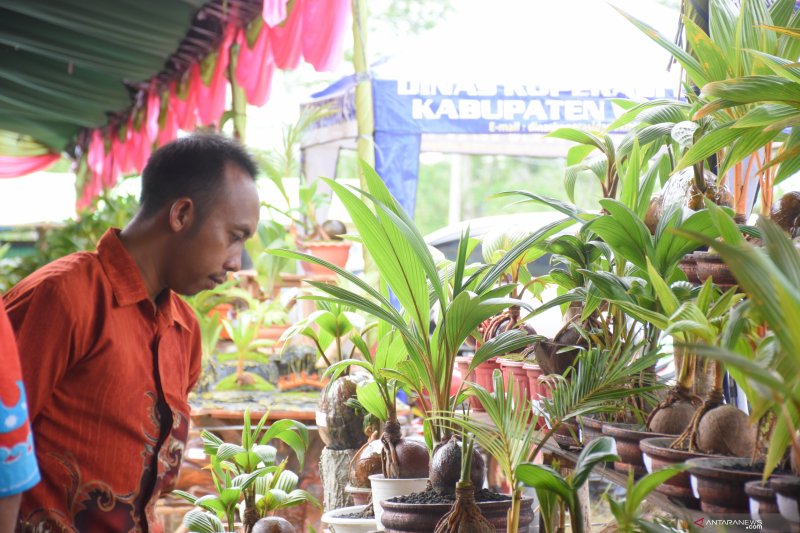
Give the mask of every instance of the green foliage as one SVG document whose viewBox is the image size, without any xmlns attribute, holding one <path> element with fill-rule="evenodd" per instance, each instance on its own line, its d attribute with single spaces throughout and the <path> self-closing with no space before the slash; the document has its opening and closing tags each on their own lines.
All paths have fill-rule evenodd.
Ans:
<svg viewBox="0 0 800 533">
<path fill-rule="evenodd" d="M 238 506 L 240 518 L 245 516 L 244 507 L 258 510 L 256 519 L 264 517 L 277 510 L 308 502 L 319 508 L 319 502 L 308 492 L 297 488 L 298 476 L 287 469 L 288 458 L 278 462 L 277 449 L 268 443 L 274 439 L 282 441 L 292 449 L 302 465 L 309 440 L 307 428 L 301 423 L 291 420 L 280 420 L 265 429 L 268 413 L 264 414 L 255 428 L 251 427 L 250 413 L 248 408 L 244 414 L 244 421 L 241 444 L 227 443 L 205 429 L 202 433 L 205 454 L 209 456 L 211 464 L 211 475 L 217 493 L 197 498 L 186 492 L 177 490 L 171 493 L 212 514 L 205 514 L 205 519 L 198 509 L 189 512 L 183 522 L 200 531 L 223 532 L 216 524 L 220 521 L 225 521 L 230 532 L 234 531 L 234 523 Z M 252 528 L 253 523 L 245 523 L 246 529 Z"/>
<path fill-rule="evenodd" d="M 42 230 L 36 246 L 36 253 L 17 259 L 0 262 L 0 292 L 5 292 L 23 278 L 42 266 L 66 255 L 80 251 L 93 251 L 101 237 L 109 227 L 122 228 L 132 219 L 138 207 L 138 201 L 133 195 L 121 196 L 105 193 L 94 201 L 90 209 L 82 211 L 75 220 L 69 220 L 63 225 Z"/>
<path fill-rule="evenodd" d="M 584 533 L 581 508 L 578 499 L 577 492 L 588 479 L 590 473 L 595 466 L 606 462 L 619 461 L 619 457 L 616 453 L 614 441 L 611 437 L 600 437 L 584 447 L 576 461 L 574 469 L 566 478 L 550 466 L 528 463 L 519 465 L 516 470 L 516 476 L 523 484 L 535 488 L 538 493 L 545 492 L 554 494 L 564 502 L 569 509 L 572 527 L 572 531 L 576 533 Z"/>
<path fill-rule="evenodd" d="M 330 301 L 359 309 L 379 319 L 382 335 L 394 328 L 402 338 L 408 355 L 407 364 L 399 365 L 391 374 L 406 387 L 420 395 L 428 394 L 432 411 L 453 413 L 460 400 L 449 393 L 456 353 L 467 337 L 473 334 L 480 323 L 511 305 L 526 305 L 516 300 L 505 297 L 514 286 L 494 287 L 496 281 L 522 253 L 543 241 L 556 224 L 544 228 L 526 238 L 511 250 L 495 265 L 466 277 L 467 235 L 462 238 L 457 259 L 453 269 L 452 287 L 449 279 L 442 280 L 436 263 L 418 229 L 390 194 L 382 180 L 369 165 L 363 165 L 368 191 L 360 191 L 346 188 L 336 182 L 325 180 L 348 210 L 364 245 L 373 258 L 381 278 L 381 291 L 374 288 L 352 274 L 310 255 L 287 251 L 273 253 L 320 264 L 332 270 L 354 285 L 362 294 L 335 285 L 317 282 L 309 282 L 326 295 L 308 297 L 317 301 Z M 526 346 L 537 339 L 518 331 L 510 331 L 481 346 L 473 359 L 473 367 L 488 358 Z M 430 443 L 442 441 L 449 432 L 449 428 L 433 423 Z M 395 308 L 385 294 L 389 287 L 401 305 L 402 312 Z M 433 334 L 429 335 L 432 307 L 439 305 Z"/>
<path fill-rule="evenodd" d="M 606 493 L 606 498 L 617 525 L 619 533 L 652 533 L 661 532 L 665 533 L 673 530 L 645 521 L 641 516 L 640 510 L 647 496 L 658 487 L 679 473 L 688 469 L 690 465 L 679 464 L 650 473 L 634 484 L 634 473 L 630 469 L 626 489 L 626 495 L 620 499 Z"/>
</svg>

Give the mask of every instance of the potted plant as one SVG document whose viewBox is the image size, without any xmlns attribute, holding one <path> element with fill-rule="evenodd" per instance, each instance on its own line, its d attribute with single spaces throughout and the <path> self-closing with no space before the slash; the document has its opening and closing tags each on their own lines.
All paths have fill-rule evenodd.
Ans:
<svg viewBox="0 0 800 533">
<path fill-rule="evenodd" d="M 318 358 L 318 365 L 327 368 L 343 360 L 354 358 L 359 353 L 364 360 L 370 356 L 363 339 L 374 326 L 374 322 L 357 312 L 355 307 L 335 302 L 317 301 L 318 309 L 286 330 L 281 338 L 282 343 L 297 336 L 304 337 L 312 342 L 316 350 Z M 363 376 L 339 374 L 324 389 L 317 409 L 317 420 L 320 436 L 327 447 L 334 450 L 357 449 L 363 445 L 367 438 L 363 430 L 363 418 L 346 402 L 356 396 L 356 386 Z"/>
<path fill-rule="evenodd" d="M 259 375 L 245 370 L 245 363 L 250 362 L 264 364 L 269 362 L 269 356 L 259 350 L 262 348 L 272 346 L 275 342 L 265 339 L 260 339 L 258 335 L 263 323 L 263 315 L 256 310 L 249 310 L 238 313 L 235 319 L 223 319 L 223 326 L 232 342 L 235 349 L 232 353 L 220 353 L 217 357 L 218 361 L 223 364 L 229 361 L 236 361 L 236 371 L 219 381 L 215 386 L 215 390 L 273 390 L 274 386 Z"/>
<path fill-rule="evenodd" d="M 205 519 L 201 517 L 202 511 L 192 510 L 183 521 L 191 528 L 202 522 L 218 527 L 221 521 L 225 523 L 228 532 L 234 533 L 237 516 L 247 533 L 253 532 L 257 522 L 278 510 L 306 503 L 319 507 L 319 502 L 310 494 L 304 490 L 297 488 L 298 476 L 286 468 L 288 459 L 278 462 L 276 448 L 268 444 L 272 439 L 281 440 L 292 449 L 302 465 L 308 442 L 308 432 L 304 425 L 291 420 L 280 420 L 268 428 L 264 428 L 269 413 L 264 414 L 256 427 L 252 429 L 249 408 L 245 412 L 241 444 L 227 443 L 208 431 L 203 431 L 204 452 L 209 456 L 211 464 L 211 475 L 217 493 L 198 497 L 184 491 L 173 491 L 173 494 L 210 513 Z M 206 531 L 227 531 L 224 529 L 211 529 Z"/>
<path fill-rule="evenodd" d="M 756 350 L 737 351 L 736 346 L 697 346 L 698 353 L 725 363 L 729 368 L 738 370 L 741 375 L 740 381 L 749 386 L 754 418 L 759 418 L 768 413 L 773 413 L 774 420 L 761 478 L 766 479 L 782 461 L 786 452 L 790 449 L 792 474 L 797 475 L 800 449 L 797 432 L 800 400 L 797 394 L 797 374 L 791 370 L 796 365 L 800 335 L 793 322 L 800 312 L 800 299 L 793 280 L 800 279 L 800 253 L 791 240 L 777 225 L 762 218 L 758 224 L 764 244 L 763 250 L 758 250 L 746 241 L 727 218 L 718 213 L 718 208 L 710 207 L 723 237 L 721 241 L 690 234 L 695 238 L 715 249 L 723 258 L 736 277 L 740 287 L 749 297 L 745 309 L 769 327 Z M 789 508 L 796 505 L 798 478 L 775 476 L 772 485 L 780 497 L 783 493 L 784 508 L 780 511 L 788 520 L 799 519 Z M 709 460 L 702 464 L 693 463 L 692 474 L 701 474 L 700 469 L 715 465 Z M 728 329 L 735 330 L 742 327 L 743 317 L 729 322 Z M 746 494 L 742 497 L 737 493 L 737 503 L 747 504 Z M 743 491 L 744 479 L 737 483 Z"/>
<path fill-rule="evenodd" d="M 519 255 L 542 240 L 549 227 L 529 236 L 493 266 L 484 268 L 466 277 L 467 237 L 462 238 L 457 259 L 452 267 L 442 272 L 437 270 L 435 262 L 419 232 L 408 216 L 391 196 L 380 177 L 366 163 L 363 167 L 368 190 L 362 200 L 355 192 L 333 181 L 326 180 L 350 213 L 362 242 L 373 258 L 381 278 L 381 289 L 376 289 L 350 273 L 308 254 L 286 251 L 276 253 L 323 264 L 358 287 L 364 295 L 330 284 L 312 281 L 311 285 L 327 294 L 310 297 L 315 300 L 326 300 L 358 308 L 378 318 L 386 327 L 395 329 L 403 340 L 408 359 L 396 368 L 386 370 L 406 388 L 429 398 L 429 405 L 422 405 L 426 415 L 424 431 L 429 450 L 449 439 L 453 430 L 446 424 L 432 420 L 429 414 L 441 412 L 453 413 L 464 396 L 449 394 L 456 356 L 465 339 L 474 332 L 480 323 L 511 305 L 523 305 L 519 301 L 505 297 L 513 286 L 495 287 L 496 281 Z M 482 345 L 476 352 L 470 368 L 489 358 L 529 345 L 534 339 L 517 329 L 502 334 Z M 392 305 L 387 295 L 389 287 L 403 308 L 402 313 Z M 456 472 L 452 479 L 458 479 L 459 465 L 455 465 Z M 434 306 L 438 307 L 435 318 L 431 311 Z M 428 335 L 433 323 L 433 334 Z"/>
<path fill-rule="evenodd" d="M 325 372 L 334 380 L 354 366 L 364 370 L 371 376 L 372 380 L 359 382 L 356 389 L 356 399 L 359 406 L 383 424 L 383 432 L 380 438 L 381 448 L 381 458 L 377 471 L 351 473 L 351 478 L 368 478 L 372 490 L 372 504 L 374 508 L 374 519 L 380 523 L 382 511 L 381 502 L 388 498 L 425 489 L 427 483 L 429 458 L 427 448 L 423 443 L 403 437 L 397 415 L 396 398 L 401 386 L 399 381 L 384 370 L 397 368 L 406 358 L 406 350 L 402 339 L 396 331 L 390 331 L 380 339 L 373 358 L 364 360 L 356 359 L 346 359 L 335 363 Z M 359 338 L 356 342 L 362 344 L 362 351 L 369 353 L 363 340 Z M 365 463 L 366 468 L 375 468 L 374 463 Z"/>
</svg>

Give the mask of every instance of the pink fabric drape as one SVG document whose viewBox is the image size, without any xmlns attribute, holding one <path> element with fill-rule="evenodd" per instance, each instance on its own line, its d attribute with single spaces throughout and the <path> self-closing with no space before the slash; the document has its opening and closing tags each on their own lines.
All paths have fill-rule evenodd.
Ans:
<svg viewBox="0 0 800 533">
<path fill-rule="evenodd" d="M 286 7 L 289 0 L 264 0 L 262 14 L 262 16 L 265 22 L 269 27 L 273 27 L 279 24 L 286 19 L 286 13 L 287 15 Z"/>
<path fill-rule="evenodd" d="M 303 5 L 302 46 L 304 59 L 314 67 L 316 71 L 332 70 L 341 59 L 343 55 L 346 22 L 350 11 L 350 0 L 304 0 Z"/>
<path fill-rule="evenodd" d="M 245 34 L 242 31 L 237 39 L 240 49 L 235 76 L 245 93 L 248 103 L 259 107 L 264 105 L 268 99 L 271 91 L 272 77 L 275 67 L 270 45 L 270 28 L 265 24 L 261 29 L 253 48 L 249 48 Z"/>
<path fill-rule="evenodd" d="M 60 154 L 42 154 L 44 155 L 18 157 L 14 156 L 6 156 L 0 155 L 0 178 L 9 178 L 18 177 L 48 168 L 60 159 Z"/>
<path fill-rule="evenodd" d="M 286 21 L 282 24 L 272 28 L 270 33 L 272 48 L 272 53 L 277 67 L 282 69 L 291 70 L 298 66 L 302 53 L 302 39 L 305 3 L 306 4 L 305 0 L 295 0 L 293 7 Z"/>
</svg>

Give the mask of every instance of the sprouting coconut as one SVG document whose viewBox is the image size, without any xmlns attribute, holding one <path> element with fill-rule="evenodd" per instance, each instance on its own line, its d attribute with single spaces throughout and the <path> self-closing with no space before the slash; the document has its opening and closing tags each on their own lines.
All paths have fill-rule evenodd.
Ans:
<svg viewBox="0 0 800 533">
<path fill-rule="evenodd" d="M 383 445 L 382 456 L 382 465 L 384 477 L 394 479 L 423 478 L 428 476 L 429 464 L 429 457 L 427 448 L 423 443 L 402 437 L 401 427 L 395 415 L 386 422 L 381 440 Z"/>
<path fill-rule="evenodd" d="M 771 211 L 771 219 L 776 223 L 793 238 L 797 238 L 800 233 L 800 192 L 794 191 L 785 194 L 779 202 L 777 207 Z"/>
<path fill-rule="evenodd" d="M 448 492 L 455 491 L 456 499 L 450 511 L 438 522 L 434 533 L 493 533 L 495 529 L 482 514 L 475 500 L 475 490 L 483 485 L 483 461 L 479 453 L 474 451 L 474 442 L 470 439 L 462 445 L 461 441 L 454 436 L 446 443 L 441 445 L 434 454 L 433 464 L 434 472 L 431 477 L 431 482 L 435 490 L 451 487 Z M 457 454 L 458 474 L 455 484 L 450 484 L 451 479 L 446 480 L 437 474 L 437 465 L 449 470 Z M 466 451 L 462 457 L 462 446 Z M 480 467 L 475 466 L 478 459 Z M 435 461 L 442 461 L 439 465 Z M 437 451 L 439 456 L 437 460 Z"/>
<path fill-rule="evenodd" d="M 697 406 L 700 402 L 699 398 L 693 393 L 697 356 L 692 352 L 686 352 L 678 346 L 675 350 L 675 363 L 679 371 L 676 385 L 668 391 L 666 398 L 651 411 L 646 420 L 645 425 L 652 432 L 670 435 L 678 435 L 682 433 L 690 426 Z"/>
<path fill-rule="evenodd" d="M 297 533 L 297 529 L 289 522 L 286 519 L 278 517 L 269 517 L 258 520 L 253 527 L 252 533 Z"/>
<path fill-rule="evenodd" d="M 593 326 L 593 317 L 589 318 L 583 325 L 579 325 L 580 314 L 574 321 L 567 322 L 551 340 L 544 340 L 537 343 L 533 349 L 535 357 L 544 374 L 556 374 L 563 375 L 569 367 L 573 366 L 575 360 L 582 348 L 589 346 L 586 340 L 581 334 L 581 329 L 587 329 Z"/>
<path fill-rule="evenodd" d="M 350 484 L 354 487 L 370 488 L 369 476 L 375 474 L 379 474 L 383 473 L 382 464 L 382 453 L 383 447 L 382 443 L 378 437 L 378 432 L 376 431 L 371 434 L 368 440 L 354 455 L 350 463 L 348 478 Z"/>
<path fill-rule="evenodd" d="M 431 460 L 430 477 L 431 486 L 438 494 L 454 494 L 456 486 L 461 477 L 462 459 L 462 442 L 458 436 L 454 435 L 447 441 L 439 444 L 435 449 Z M 468 447 L 472 453 L 470 475 L 470 480 L 473 487 L 478 489 L 482 487 L 485 478 L 483 457 L 472 447 Z"/>
<path fill-rule="evenodd" d="M 746 414 L 733 406 L 723 403 L 723 370 L 721 362 L 715 361 L 711 364 L 713 372 L 713 384 L 707 398 L 694 414 L 690 424 L 671 446 L 676 447 L 686 445 L 690 451 L 696 449 L 704 453 L 740 456 L 748 456 L 752 453 L 756 444 L 757 431 L 755 426 L 750 423 Z"/>
</svg>

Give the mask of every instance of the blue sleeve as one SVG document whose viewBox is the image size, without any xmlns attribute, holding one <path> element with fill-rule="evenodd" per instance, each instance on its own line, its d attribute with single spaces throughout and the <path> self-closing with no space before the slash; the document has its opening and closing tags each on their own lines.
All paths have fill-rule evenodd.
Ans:
<svg viewBox="0 0 800 533">
<path fill-rule="evenodd" d="M 8 406 L 0 400 L 0 497 L 6 497 L 26 491 L 36 485 L 40 480 L 40 475 L 34 451 L 32 433 L 29 426 L 26 397 L 23 384 L 20 380 L 16 384 L 19 390 L 19 399 L 16 405 Z"/>
</svg>

